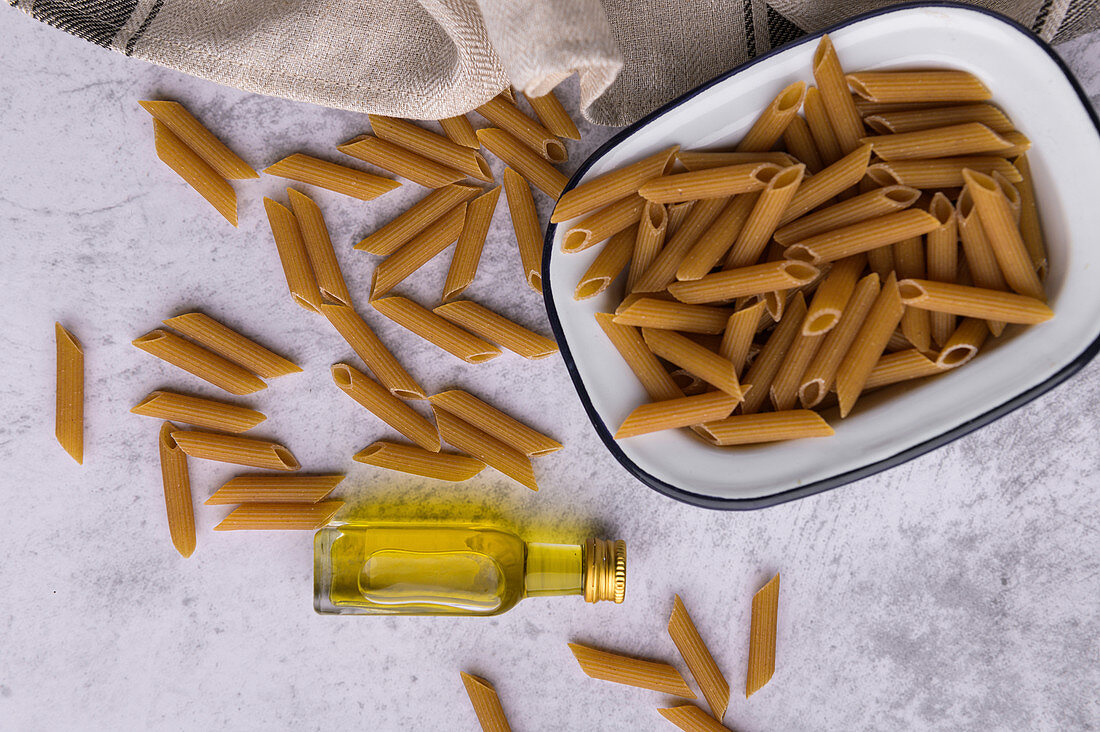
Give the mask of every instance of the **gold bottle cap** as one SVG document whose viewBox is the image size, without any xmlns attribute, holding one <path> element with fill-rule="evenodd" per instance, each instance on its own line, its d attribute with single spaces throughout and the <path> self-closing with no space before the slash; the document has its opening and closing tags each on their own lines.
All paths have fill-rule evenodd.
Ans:
<svg viewBox="0 0 1100 732">
<path fill-rule="evenodd" d="M 585 567 L 584 586 L 584 597 L 587 602 L 597 602 L 603 600 L 612 600 L 617 603 L 621 603 L 625 600 L 626 584 L 626 553 L 625 542 L 621 540 L 586 539 L 584 546 L 584 563 Z"/>
</svg>

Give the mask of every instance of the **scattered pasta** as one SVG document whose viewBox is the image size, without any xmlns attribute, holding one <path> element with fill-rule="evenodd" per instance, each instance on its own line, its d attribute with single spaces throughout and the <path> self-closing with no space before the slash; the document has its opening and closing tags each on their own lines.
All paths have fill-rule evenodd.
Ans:
<svg viewBox="0 0 1100 732">
<path fill-rule="evenodd" d="M 487 464 L 483 461 L 466 455 L 444 452 L 432 452 L 419 447 L 388 442 L 380 441 L 368 446 L 354 455 L 353 460 L 368 465 L 448 482 L 461 482 L 476 476 Z"/>
<path fill-rule="evenodd" d="M 345 475 L 281 475 L 254 474 L 238 476 L 225 483 L 205 501 L 205 505 L 220 505 L 244 503 L 316 503 L 327 497 L 338 484 L 344 480 Z"/>
<path fill-rule="evenodd" d="M 167 319 L 162 322 L 217 354 L 264 378 L 273 378 L 303 371 L 300 367 L 203 313 L 191 312 Z"/>
<path fill-rule="evenodd" d="M 196 539 L 192 499 L 186 455 L 173 436 L 176 430 L 175 426 L 169 422 L 164 422 L 159 433 L 159 450 L 164 496 L 167 514 L 167 521 L 173 545 L 182 556 L 189 557 L 195 549 Z"/>
<path fill-rule="evenodd" d="M 237 507 L 214 527 L 215 531 L 251 530 L 315 530 L 327 524 L 343 505 L 343 501 L 333 500 L 314 503 L 246 503 Z"/>
<path fill-rule="evenodd" d="M 55 323 L 56 361 L 56 395 L 55 436 L 62 448 L 79 464 L 83 464 L 84 420 L 84 354 L 80 342 L 59 323 Z"/>
<path fill-rule="evenodd" d="M 511 732 L 510 727 L 495 689 L 489 682 L 479 677 L 464 672 L 460 675 L 483 732 Z"/>
<path fill-rule="evenodd" d="M 576 643 L 568 643 L 570 648 L 585 674 L 593 678 L 655 691 L 693 700 L 697 697 L 687 684 L 678 670 L 668 664 L 638 659 L 618 654 L 600 650 Z"/>
<path fill-rule="evenodd" d="M 777 625 L 780 576 L 778 573 L 753 596 L 752 607 L 748 671 L 746 677 L 746 698 L 755 693 L 772 678 L 775 668 Z"/>
<path fill-rule="evenodd" d="M 291 452 L 280 444 L 268 441 L 245 438 L 239 436 L 191 430 L 176 430 L 171 433 L 171 437 L 183 452 L 192 457 L 259 468 L 288 471 L 298 470 L 300 465 Z"/>
<path fill-rule="evenodd" d="M 728 706 L 730 694 L 730 687 L 698 631 L 679 595 L 675 595 L 673 608 L 668 625 L 668 632 L 701 690 L 716 720 L 722 719 Z"/>
<path fill-rule="evenodd" d="M 239 405 L 168 391 L 153 391 L 129 411 L 135 414 L 180 422 L 195 426 L 235 433 L 248 431 L 265 420 L 266 416 L 260 412 Z"/>
</svg>

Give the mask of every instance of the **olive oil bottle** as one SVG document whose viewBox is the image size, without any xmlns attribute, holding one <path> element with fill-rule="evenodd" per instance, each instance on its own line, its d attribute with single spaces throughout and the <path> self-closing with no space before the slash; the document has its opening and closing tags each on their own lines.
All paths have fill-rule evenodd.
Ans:
<svg viewBox="0 0 1100 732">
<path fill-rule="evenodd" d="M 625 598 L 625 543 L 590 538 L 582 545 L 528 543 L 510 531 L 479 523 L 431 523 L 355 522 L 321 528 L 315 536 L 314 605 L 318 614 L 461 615 L 487 616 L 503 613 L 528 596 L 581 595 L 588 601 L 612 600 L 620 604 Z"/>
</svg>

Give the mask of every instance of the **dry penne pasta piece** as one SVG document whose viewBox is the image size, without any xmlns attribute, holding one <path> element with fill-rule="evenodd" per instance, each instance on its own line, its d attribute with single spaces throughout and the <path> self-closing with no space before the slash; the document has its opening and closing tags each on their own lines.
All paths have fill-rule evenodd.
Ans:
<svg viewBox="0 0 1100 732">
<path fill-rule="evenodd" d="M 768 398 L 773 381 L 796 338 L 800 333 L 806 310 L 804 297 L 800 291 L 788 306 L 788 311 L 770 335 L 766 343 L 741 380 L 745 384 L 752 384 L 752 389 L 747 391 L 741 406 L 742 414 L 751 414 L 757 412 Z"/>
<path fill-rule="evenodd" d="M 998 183 L 991 177 L 967 168 L 963 174 L 972 197 L 974 210 L 981 221 L 983 230 L 998 263 L 1007 285 L 1015 292 L 1041 300 L 1045 299 L 1045 294 L 1007 199 Z"/>
<path fill-rule="evenodd" d="M 383 315 L 447 352 L 469 363 L 481 363 L 501 355 L 500 349 L 414 302 L 402 297 L 394 296 L 373 301 L 372 306 Z"/>
<path fill-rule="evenodd" d="M 989 329 L 986 321 L 978 318 L 965 318 L 944 344 L 936 360 L 936 365 L 941 368 L 948 369 L 957 367 L 971 360 L 980 349 L 989 333 Z"/>
<path fill-rule="evenodd" d="M 676 272 L 676 279 L 683 281 L 697 280 L 708 274 L 728 252 L 743 231 L 763 192 L 735 195 L 725 206 L 709 227 L 699 238 L 683 258 Z"/>
<path fill-rule="evenodd" d="M 599 243 L 637 223 L 640 219 L 647 204 L 647 200 L 632 194 L 588 216 L 568 230 L 562 240 L 562 252 L 576 253 Z"/>
<path fill-rule="evenodd" d="M 1021 205 L 1022 206 L 1020 193 L 1016 186 L 1008 181 L 1003 175 L 995 171 L 991 176 L 996 182 L 998 187 L 1005 197 L 1008 203 L 1013 216 L 1014 222 L 1018 227 L 1020 216 Z"/>
<path fill-rule="evenodd" d="M 883 111 L 864 117 L 865 124 L 880 134 L 910 132 L 972 122 L 980 123 L 998 133 L 1006 133 L 1014 130 L 1014 125 L 1001 110 L 990 104 L 978 103 L 974 104 L 930 108 Z"/>
<path fill-rule="evenodd" d="M 265 196 L 263 201 L 273 238 L 275 242 L 289 290 L 295 303 L 307 310 L 318 313 L 321 303 L 321 296 L 318 284 L 310 262 L 296 217 L 288 208 Z"/>
<path fill-rule="evenodd" d="M 468 201 L 481 193 L 483 189 L 472 186 L 462 185 L 450 185 L 433 191 L 406 211 L 356 244 L 354 248 L 378 255 L 387 256 L 460 204 Z"/>
<path fill-rule="evenodd" d="M 321 309 L 322 313 L 380 382 L 396 396 L 405 399 L 424 399 L 426 395 L 415 379 L 411 376 L 355 310 L 348 306 L 325 303 Z"/>
<path fill-rule="evenodd" d="M 689 687 L 678 670 L 668 664 L 644 660 L 600 650 L 576 643 L 568 643 L 569 647 L 580 665 L 583 672 L 591 678 L 628 685 L 695 700 L 696 696 Z"/>
<path fill-rule="evenodd" d="M 901 278 L 924 278 L 926 273 L 924 241 L 922 237 L 913 237 L 894 244 L 895 273 Z M 906 308 L 903 313 L 900 328 L 906 339 L 920 351 L 926 352 L 931 349 L 931 321 L 929 312 L 913 308 Z"/>
<path fill-rule="evenodd" d="M 729 728 L 723 725 L 700 708 L 693 705 L 687 704 L 669 708 L 659 708 L 658 712 L 667 720 L 685 732 L 730 732 Z"/>
<path fill-rule="evenodd" d="M 666 291 L 651 293 L 633 293 L 626 295 L 620 303 L 616 307 L 614 311 L 614 315 L 619 315 L 635 303 L 643 299 L 653 299 L 662 300 L 670 302 L 675 301 L 674 297 Z"/>
<path fill-rule="evenodd" d="M 779 171 L 779 167 L 771 163 L 748 163 L 662 176 L 642 184 L 638 191 L 639 195 L 648 200 L 660 203 L 675 203 L 690 200 L 722 198 L 737 194 L 763 189 L 768 181 Z"/>
<path fill-rule="evenodd" d="M 907 208 L 917 201 L 920 195 L 920 190 L 908 186 L 892 185 L 873 190 L 803 216 L 775 231 L 774 239 L 781 244 L 787 245 L 818 234 L 871 218 Z"/>
<path fill-rule="evenodd" d="M 735 368 L 735 374 L 740 377 L 745 364 L 764 309 L 764 304 L 761 300 L 754 304 L 736 312 L 729 316 L 718 351 L 719 355 L 733 363 Z"/>
<path fill-rule="evenodd" d="M 428 451 L 419 447 L 381 441 L 377 441 L 352 456 L 354 461 L 361 463 L 399 472 L 451 482 L 460 482 L 470 479 L 482 471 L 486 465 L 482 460 L 465 455 L 453 453 Z"/>
<path fill-rule="evenodd" d="M 361 200 L 371 200 L 401 186 L 400 182 L 299 153 L 295 153 L 265 169 L 264 173 L 316 186 Z"/>
<path fill-rule="evenodd" d="M 512 732 L 495 689 L 488 681 L 461 671 L 462 680 L 483 732 Z"/>
<path fill-rule="evenodd" d="M 770 180 L 759 196 L 735 243 L 730 250 L 725 262 L 726 269 L 746 266 L 758 261 L 770 241 L 781 217 L 787 209 L 797 192 L 804 176 L 805 166 L 800 164 L 782 170 Z"/>
<path fill-rule="evenodd" d="M 671 221 L 667 207 L 661 204 L 646 201 L 636 232 L 626 286 L 626 293 L 632 292 L 636 283 L 653 262 L 664 243 Z"/>
<path fill-rule="evenodd" d="M 774 674 L 776 650 L 777 622 L 780 584 L 780 576 L 778 573 L 753 596 L 752 606 L 748 671 L 746 677 L 746 699 L 756 692 L 768 682 Z"/>
<path fill-rule="evenodd" d="M 56 374 L 56 391 L 55 436 L 58 442 L 78 464 L 83 464 L 84 402 L 84 361 L 82 344 L 59 323 L 55 322 Z"/>
<path fill-rule="evenodd" d="M 811 175 L 821 170 L 824 166 L 815 144 L 813 136 L 808 124 L 804 118 L 796 114 L 791 119 L 783 135 L 783 143 L 785 148 L 790 151 L 793 157 L 805 164 L 807 172 Z"/>
<path fill-rule="evenodd" d="M 847 416 L 862 392 L 867 379 L 875 364 L 884 352 L 892 334 L 900 322 L 904 308 L 895 276 L 892 272 L 885 282 L 845 357 L 841 362 L 836 373 L 836 389 L 842 418 Z"/>
<path fill-rule="evenodd" d="M 534 491 L 538 489 L 530 459 L 521 452 L 438 406 L 433 404 L 433 409 L 442 439 L 460 450 L 479 459 L 510 478 Z"/>
<path fill-rule="evenodd" d="M 887 134 L 861 138 L 862 143 L 871 143 L 874 154 L 885 160 L 926 159 L 964 156 L 1006 150 L 1014 145 L 1009 140 L 980 123 L 970 122 L 951 126 L 908 132 Z"/>
<path fill-rule="evenodd" d="M 830 122 L 820 93 L 816 86 L 811 86 L 807 88 L 803 104 L 807 122 L 817 150 L 821 158 L 823 166 L 828 166 L 839 160 L 844 156 Z"/>
<path fill-rule="evenodd" d="M 506 348 L 527 359 L 541 359 L 558 352 L 557 344 L 552 340 L 527 329 L 475 302 L 467 300 L 461 300 L 439 306 L 434 309 L 435 313 L 479 336 Z"/>
<path fill-rule="evenodd" d="M 928 279 L 943 282 L 954 282 L 957 274 L 958 242 L 958 231 L 956 211 L 946 196 L 937 191 L 929 206 L 929 211 L 941 223 L 938 227 L 927 233 L 925 238 L 926 254 L 926 273 Z M 931 339 L 937 345 L 942 347 L 955 328 L 955 316 L 944 313 L 931 313 L 930 317 Z"/>
<path fill-rule="evenodd" d="M 866 262 L 865 255 L 857 255 L 838 261 L 830 270 L 816 291 L 807 312 L 801 333 L 806 336 L 822 335 L 830 331 L 837 323 L 853 291 Z"/>
<path fill-rule="evenodd" d="M 277 443 L 231 435 L 193 430 L 177 430 L 171 432 L 172 439 L 187 455 L 196 458 L 274 470 L 294 471 L 299 469 L 300 465 L 291 452 L 285 447 Z"/>
<path fill-rule="evenodd" d="M 175 426 L 170 422 L 164 422 L 161 428 L 158 440 L 163 489 L 169 530 L 173 544 L 182 557 L 189 557 L 195 549 L 196 540 L 192 499 L 186 455 L 173 437 Z"/>
<path fill-rule="evenodd" d="M 412 238 L 399 249 L 377 265 L 372 275 L 370 295 L 371 300 L 383 296 L 458 239 L 463 228 L 468 203 L 461 203 L 423 231 Z"/>
<path fill-rule="evenodd" d="M 439 434 L 435 427 L 427 420 L 384 387 L 357 370 L 345 363 L 336 363 L 331 368 L 331 374 L 334 382 L 345 393 L 384 422 L 426 450 L 438 452 L 440 448 Z"/>
<path fill-rule="evenodd" d="M 547 130 L 556 136 L 576 140 L 581 140 L 580 133 L 576 125 L 567 112 L 556 95 L 551 91 L 542 96 L 537 96 L 524 95 L 534 111 L 539 120 Z"/>
<path fill-rule="evenodd" d="M 152 392 L 130 410 L 135 414 L 180 422 L 201 427 L 235 433 L 245 432 L 264 421 L 266 417 L 263 413 L 241 406 L 204 398 L 160 390 Z"/>
<path fill-rule="evenodd" d="M 799 400 L 803 407 L 810 408 L 820 404 L 833 386 L 838 368 L 851 346 L 879 293 L 879 275 L 872 273 L 862 278 L 856 285 L 851 296 L 841 312 L 840 319 L 832 330 L 827 333 L 826 337 L 814 358 L 804 372 L 799 390 Z"/>
<path fill-rule="evenodd" d="M 666 232 L 666 238 L 671 238 L 679 229 L 683 224 L 694 207 L 696 201 L 688 201 L 670 205 L 665 207 L 668 215 L 668 226 Z"/>
<path fill-rule="evenodd" d="M 721 391 L 716 391 L 697 395 L 644 404 L 634 409 L 624 420 L 614 435 L 614 439 L 621 439 L 718 420 L 728 417 L 741 399 Z"/>
<path fill-rule="evenodd" d="M 1019 172 L 1006 160 L 1000 157 L 989 155 L 953 157 L 921 160 L 898 160 L 871 164 L 866 171 L 867 175 L 881 186 L 896 185 L 904 185 L 922 189 L 940 189 L 960 187 L 965 184 L 963 170 L 967 168 L 987 174 L 997 171 L 1002 173 L 1010 182 L 1017 183 L 1020 176 Z"/>
<path fill-rule="evenodd" d="M 344 480 L 345 474 L 327 475 L 284 475 L 250 474 L 237 476 L 224 484 L 205 501 L 205 505 L 227 505 L 245 503 L 316 503 L 327 497 L 338 484 Z"/>
<path fill-rule="evenodd" d="M 935 311 L 952 313 L 960 316 L 1012 323 L 1035 324 L 1051 319 L 1054 314 L 1043 301 L 1023 295 L 955 284 L 909 279 L 899 283 L 903 304 L 910 306 Z"/>
<path fill-rule="evenodd" d="M 192 312 L 166 319 L 162 322 L 214 352 L 264 378 L 273 378 L 303 371 L 297 365 L 206 315 L 198 312 Z"/>
<path fill-rule="evenodd" d="M 1037 208 L 1033 180 L 1029 161 L 1026 155 L 1022 155 L 1013 163 L 1021 178 L 1017 185 L 1021 201 L 1019 226 L 1021 235 L 1037 272 L 1042 276 L 1047 268 L 1047 260 L 1041 225 Z"/>
<path fill-rule="evenodd" d="M 820 93 L 822 103 L 842 153 L 850 153 L 859 147 L 864 131 L 862 120 L 852 100 L 844 74 L 831 39 L 827 34 L 822 36 L 813 56 L 812 65 L 813 76 Z"/>
<path fill-rule="evenodd" d="M 528 182 L 519 174 L 506 166 L 503 177 L 504 181 L 503 185 L 508 202 L 510 216 L 517 243 L 526 282 L 531 289 L 542 294 L 541 271 L 542 245 L 542 230 Z"/>
<path fill-rule="evenodd" d="M 929 358 L 915 347 L 881 355 L 870 373 L 864 386 L 864 392 L 892 384 L 942 373 L 945 369 Z"/>
<path fill-rule="evenodd" d="M 645 297 L 638 300 L 614 316 L 614 322 L 619 324 L 681 331 L 693 333 L 721 333 L 733 310 L 726 308 L 693 305 L 677 302 Z"/>
<path fill-rule="evenodd" d="M 589 213 L 638 191 L 643 184 L 666 173 L 674 161 L 674 155 L 679 151 L 679 146 L 672 146 L 647 157 L 637 162 L 589 180 L 561 195 L 551 215 L 550 222 L 557 223 Z"/>
<path fill-rule="evenodd" d="M 636 232 L 628 228 L 618 232 L 610 238 L 582 276 L 574 291 L 574 300 L 582 300 L 592 297 L 604 291 L 617 278 L 630 262 L 636 238 Z"/>
<path fill-rule="evenodd" d="M 445 303 L 455 299 L 472 283 L 476 275 L 485 241 L 502 187 L 497 186 L 467 204 L 463 227 L 454 251 L 444 286 L 441 301 Z"/>
<path fill-rule="evenodd" d="M 437 120 L 445 135 L 454 143 L 476 150 L 481 147 L 473 127 L 468 118 L 463 114 L 458 116 Z"/>
<path fill-rule="evenodd" d="M 770 386 L 771 401 L 776 411 L 784 411 L 794 409 L 798 401 L 798 392 L 806 369 L 825 339 L 825 334 L 807 335 L 801 330 L 796 336 Z"/>
<path fill-rule="evenodd" d="M 444 167 L 482 181 L 493 181 L 492 172 L 486 160 L 477 150 L 458 144 L 444 137 L 418 126 L 407 120 L 377 115 L 368 115 L 373 132 L 379 138 L 439 164 Z"/>
<path fill-rule="evenodd" d="M 314 503 L 246 503 L 235 508 L 219 524 L 214 527 L 214 531 L 249 530 L 315 530 L 327 524 L 343 505 L 345 501 L 333 500 Z"/>
<path fill-rule="evenodd" d="M 158 158 L 182 178 L 234 226 L 238 225 L 236 194 L 231 185 L 213 168 L 166 126 L 160 120 L 154 119 L 154 143 Z"/>
<path fill-rule="evenodd" d="M 564 144 L 547 129 L 518 109 L 513 102 L 498 96 L 477 108 L 477 112 L 497 127 L 511 135 L 549 162 L 556 163 L 567 162 L 568 156 Z"/>
<path fill-rule="evenodd" d="M 668 286 L 668 291 L 682 303 L 696 304 L 729 301 L 742 296 L 757 295 L 800 286 L 812 281 L 821 273 L 818 268 L 803 262 L 781 260 L 716 272 L 693 281 L 676 282 Z"/>
<path fill-rule="evenodd" d="M 438 188 L 455 183 L 466 177 L 462 172 L 446 166 L 386 140 L 369 135 L 362 135 L 337 146 L 337 150 L 345 154 L 426 187 L 431 188 Z"/>
<path fill-rule="evenodd" d="M 785 253 L 786 258 L 817 264 L 836 260 L 910 238 L 923 235 L 939 226 L 939 221 L 925 210 L 909 209 L 862 221 L 805 239 L 788 247 Z"/>
<path fill-rule="evenodd" d="M 723 198 L 701 200 L 693 206 L 682 225 L 669 238 L 649 267 L 635 283 L 634 292 L 655 292 L 663 290 L 674 280 L 677 270 L 700 237 L 706 232 L 728 204 L 728 199 Z"/>
<path fill-rule="evenodd" d="M 973 205 L 973 199 L 968 187 L 964 188 L 957 201 L 958 232 L 964 255 L 964 264 L 974 285 L 981 288 L 1007 291 L 1008 287 L 978 214 Z M 991 320 L 988 325 L 994 336 L 999 336 L 1003 331 L 1005 323 Z"/>
<path fill-rule="evenodd" d="M 608 313 L 595 313 L 596 320 L 613 345 L 637 377 L 652 401 L 661 401 L 681 397 L 685 395 L 646 345 L 636 328 L 614 322 L 614 316 Z"/>
<path fill-rule="evenodd" d="M 335 255 L 328 229 L 319 206 L 306 195 L 289 187 L 287 191 L 292 210 L 297 220 L 302 239 L 323 300 L 325 299 L 351 306 L 351 299 L 339 264 Z"/>
<path fill-rule="evenodd" d="M 795 409 L 785 411 L 731 416 L 724 419 L 704 424 L 700 427 L 707 435 L 712 443 L 721 446 L 729 446 L 783 441 L 795 439 L 832 436 L 835 432 L 818 413 L 807 409 Z"/>
<path fill-rule="evenodd" d="M 715 717 L 720 720 L 724 715 L 728 706 L 730 694 L 730 687 L 698 631 L 678 593 L 674 598 L 674 605 L 668 624 L 668 632 L 701 690 Z"/>
<path fill-rule="evenodd" d="M 678 151 L 676 158 L 688 171 L 696 171 L 736 165 L 770 163 L 783 167 L 787 167 L 800 163 L 794 156 L 785 152 L 739 152 L 696 150 Z"/>
<path fill-rule="evenodd" d="M 777 141 L 782 137 L 784 132 L 802 105 L 806 89 L 805 81 L 797 81 L 786 87 L 764 110 L 737 146 L 737 152 L 762 152 L 771 150 Z"/>
<path fill-rule="evenodd" d="M 888 71 L 876 72 L 870 71 L 847 74 L 848 85 L 860 96 L 872 102 L 898 103 L 955 102 L 971 102 L 984 101 L 992 97 L 988 88 L 973 74 L 959 70 L 929 70 L 925 71 Z"/>
<path fill-rule="evenodd" d="M 853 101 L 861 116 L 865 117 L 884 112 L 919 110 L 941 108 L 949 103 L 935 102 L 923 102 L 919 103 L 905 102 L 876 102 L 865 99 L 857 94 L 852 94 Z"/>
<path fill-rule="evenodd" d="M 242 159 L 232 151 L 178 102 L 163 100 L 157 101 L 139 101 L 139 104 L 157 120 L 163 124 L 187 146 L 223 178 L 228 179 L 254 179 L 259 177 L 258 173 Z"/>
<path fill-rule="evenodd" d="M 862 145 L 802 183 L 779 220 L 778 226 L 782 226 L 802 216 L 842 192 L 856 185 L 863 177 L 867 169 L 871 151 L 870 145 Z"/>
<path fill-rule="evenodd" d="M 733 363 L 709 349 L 676 332 L 649 328 L 642 328 L 643 338 L 653 354 L 681 368 L 738 400 L 743 396 L 736 374 L 736 367 Z"/>
<path fill-rule="evenodd" d="M 156 329 L 132 341 L 134 346 L 148 353 L 188 372 L 235 395 L 245 395 L 266 388 L 266 384 L 253 373 L 198 345 L 162 329 Z"/>
<path fill-rule="evenodd" d="M 459 390 L 449 390 L 435 395 L 429 398 L 432 404 L 461 419 L 529 457 L 542 456 L 562 449 L 562 444 L 543 434 L 467 392 Z"/>
</svg>

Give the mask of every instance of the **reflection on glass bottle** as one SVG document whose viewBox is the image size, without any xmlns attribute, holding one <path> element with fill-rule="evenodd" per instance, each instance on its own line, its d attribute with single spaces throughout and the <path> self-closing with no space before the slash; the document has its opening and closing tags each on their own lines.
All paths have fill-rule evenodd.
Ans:
<svg viewBox="0 0 1100 732">
<path fill-rule="evenodd" d="M 591 538 L 582 545 L 527 543 L 510 531 L 481 524 L 350 523 L 322 528 L 315 536 L 314 606 L 322 614 L 466 615 L 495 615 L 506 611 L 526 596 L 583 595 L 587 601 L 612 600 L 620 604 L 625 596 L 625 543 Z"/>
</svg>

